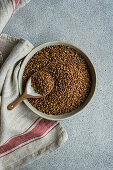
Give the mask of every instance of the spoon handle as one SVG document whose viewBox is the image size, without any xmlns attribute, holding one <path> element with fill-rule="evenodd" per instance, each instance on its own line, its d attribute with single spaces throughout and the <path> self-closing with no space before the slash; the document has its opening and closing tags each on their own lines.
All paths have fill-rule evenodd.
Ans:
<svg viewBox="0 0 113 170">
<path fill-rule="evenodd" d="M 8 110 L 12 110 L 13 109 L 24 100 L 30 97 L 28 96 L 30 95 L 23 93 L 20 97 L 13 102 L 7 106 Z"/>
</svg>

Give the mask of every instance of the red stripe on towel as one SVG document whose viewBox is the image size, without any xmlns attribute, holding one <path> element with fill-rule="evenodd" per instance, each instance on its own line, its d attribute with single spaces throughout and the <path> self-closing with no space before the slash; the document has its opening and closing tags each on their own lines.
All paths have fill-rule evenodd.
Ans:
<svg viewBox="0 0 113 170">
<path fill-rule="evenodd" d="M 15 137 L 20 136 L 26 132 L 31 128 L 32 128 L 32 127 L 36 122 L 37 121 L 38 121 L 40 117 L 38 118 L 37 118 L 33 124 L 27 129 L 22 133 L 21 133 L 17 135 L 15 135 L 9 138 L 3 145 L 5 144 L 11 139 Z"/>
<path fill-rule="evenodd" d="M 43 138 L 46 136 L 47 136 L 47 134 L 51 132 L 55 127 L 59 125 L 59 123 L 53 127 L 50 131 L 47 131 L 49 132 L 42 137 L 37 139 L 35 139 L 19 147 L 8 153 L 0 157 L 1 158 L 8 155 L 9 154 L 27 145 L 28 145 L 28 144 Z"/>
<path fill-rule="evenodd" d="M 19 1 L 20 0 L 15 0 L 15 7 L 16 7 Z"/>
<path fill-rule="evenodd" d="M 14 11 L 14 7 L 13 0 L 11 0 L 12 6 L 13 7 L 13 11 Z"/>
<path fill-rule="evenodd" d="M 15 137 L 10 140 L 5 144 L 1 146 L 0 147 L 0 154 L 2 154 L 16 147 L 21 144 L 30 140 L 37 137 L 41 137 L 50 127 L 56 123 L 55 121 L 45 120 L 47 119 L 41 119 L 35 127 L 29 132 L 20 136 Z"/>
</svg>

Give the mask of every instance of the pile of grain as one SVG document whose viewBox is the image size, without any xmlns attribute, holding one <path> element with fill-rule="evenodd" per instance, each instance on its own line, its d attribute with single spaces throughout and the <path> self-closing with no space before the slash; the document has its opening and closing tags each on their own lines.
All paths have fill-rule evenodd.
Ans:
<svg viewBox="0 0 113 170">
<path fill-rule="evenodd" d="M 86 99 L 90 91 L 91 85 L 91 79 L 89 69 L 86 62 L 82 56 L 75 50 L 69 47 L 62 45 L 58 45 L 56 46 L 52 46 L 46 47 L 39 51 L 30 59 L 25 68 L 25 70 L 23 76 L 23 88 L 24 90 L 27 81 L 32 74 L 38 71 L 42 71 L 46 72 L 50 74 L 54 81 L 54 86 L 51 92 L 46 96 L 42 98 L 38 99 L 35 99 L 31 98 L 27 100 L 36 108 L 40 111 L 45 113 L 48 114 L 55 114 L 53 115 L 63 114 L 71 111 L 80 106 Z"/>
<path fill-rule="evenodd" d="M 50 93 L 54 86 L 54 81 L 50 74 L 46 72 L 42 71 L 37 71 L 39 72 L 35 72 L 31 77 L 31 84 L 35 92 L 42 95 L 43 96 L 45 96 Z"/>
</svg>

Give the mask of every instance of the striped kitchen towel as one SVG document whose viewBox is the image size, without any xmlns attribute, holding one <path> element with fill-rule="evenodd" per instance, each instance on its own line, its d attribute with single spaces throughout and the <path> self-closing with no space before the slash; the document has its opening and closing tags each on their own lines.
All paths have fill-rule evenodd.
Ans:
<svg viewBox="0 0 113 170">
<path fill-rule="evenodd" d="M 41 118 L 30 110 L 23 102 L 15 108 L 15 109 L 11 111 L 7 110 L 7 105 L 13 101 L 19 96 L 18 81 L 18 75 L 21 64 L 25 56 L 34 48 L 32 44 L 28 41 L 21 39 L 17 39 L 4 34 L 0 34 L 0 117 L 1 121 L 0 122 L 0 170 L 8 170 L 12 169 L 16 170 L 31 162 L 45 154 L 57 148 L 67 140 L 67 134 L 64 128 L 56 121 L 52 121 Z M 15 10 L 19 9 L 22 6 L 29 1 L 21 0 L 0 0 L 0 33 L 3 28 Z"/>
</svg>

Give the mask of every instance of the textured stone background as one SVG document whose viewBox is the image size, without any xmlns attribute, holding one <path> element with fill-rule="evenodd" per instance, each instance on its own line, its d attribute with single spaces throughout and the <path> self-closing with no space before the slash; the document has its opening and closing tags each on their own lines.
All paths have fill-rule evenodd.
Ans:
<svg viewBox="0 0 113 170">
<path fill-rule="evenodd" d="M 62 122 L 60 123 L 64 126 L 68 133 L 69 137 L 68 141 L 61 148 L 34 162 L 34 163 L 23 168 L 20 170 L 60 170 L 109 170 L 113 169 L 113 96 L 113 28 L 113 0 L 52 0 L 30 0 L 32 1 L 14 15 L 4 29 L 3 32 L 19 38 L 27 39 L 31 42 L 36 46 L 47 41 L 60 40 L 71 42 L 79 46 L 82 50 L 88 54 L 94 65 L 97 73 L 97 86 L 95 95 L 92 100 L 85 109 L 78 114 L 68 120 Z"/>
</svg>

